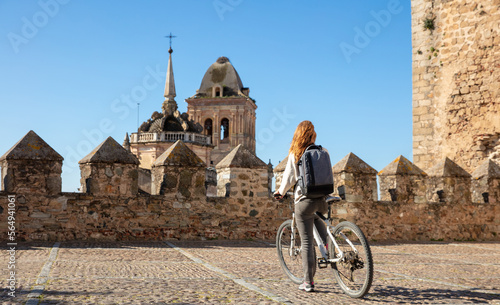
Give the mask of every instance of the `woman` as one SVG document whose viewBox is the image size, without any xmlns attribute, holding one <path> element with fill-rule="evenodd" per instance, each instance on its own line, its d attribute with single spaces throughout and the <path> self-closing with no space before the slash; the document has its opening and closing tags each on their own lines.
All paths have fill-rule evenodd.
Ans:
<svg viewBox="0 0 500 305">
<path fill-rule="evenodd" d="M 314 291 L 314 283 L 313 279 L 316 268 L 313 229 L 315 224 L 322 239 L 326 241 L 327 234 L 325 225 L 315 213 L 318 211 L 321 213 L 326 213 L 328 208 L 324 198 L 319 198 L 311 199 L 303 195 L 303 191 L 299 185 L 296 186 L 294 195 L 295 209 L 295 217 L 301 240 L 302 256 L 302 262 L 304 273 L 304 281 L 298 288 L 307 292 Z M 296 184 L 299 174 L 298 161 L 308 146 L 313 145 L 316 139 L 316 134 L 313 124 L 309 121 L 303 121 L 297 127 L 295 131 L 289 151 L 288 161 L 285 169 L 280 187 L 274 194 L 276 198 L 280 199 L 290 188 Z"/>
</svg>

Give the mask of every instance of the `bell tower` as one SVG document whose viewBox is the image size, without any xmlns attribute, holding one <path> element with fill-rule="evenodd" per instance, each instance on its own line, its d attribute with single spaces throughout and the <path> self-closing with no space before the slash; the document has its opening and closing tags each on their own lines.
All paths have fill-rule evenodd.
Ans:
<svg viewBox="0 0 500 305">
<path fill-rule="evenodd" d="M 211 65 L 203 77 L 201 84 L 195 95 L 187 99 L 189 118 L 203 128 L 202 134 L 211 137 L 211 142 L 214 148 L 211 154 L 211 161 L 215 165 L 233 149 L 240 144 L 255 154 L 255 124 L 256 118 L 255 111 L 257 107 L 254 100 L 249 97 L 249 88 L 245 88 L 237 72 L 227 57 L 219 57 L 216 62 Z"/>
</svg>

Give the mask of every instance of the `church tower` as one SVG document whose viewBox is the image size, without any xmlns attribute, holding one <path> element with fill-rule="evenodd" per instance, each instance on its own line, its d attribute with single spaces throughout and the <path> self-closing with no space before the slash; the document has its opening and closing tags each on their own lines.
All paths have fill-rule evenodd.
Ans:
<svg viewBox="0 0 500 305">
<path fill-rule="evenodd" d="M 213 147 L 210 141 L 210 137 L 200 134 L 201 127 L 194 124 L 188 117 L 187 113 L 180 113 L 175 99 L 176 93 L 172 60 L 173 49 L 170 47 L 164 95 L 164 100 L 161 108 L 161 112 L 155 111 L 147 121 L 143 122 L 136 133 L 132 133 L 129 141 L 127 136 L 124 143 L 124 147 L 136 155 L 140 162 L 140 167 L 146 169 L 150 169 L 157 158 L 177 141 L 180 140 L 191 150 L 206 163 L 210 162 L 211 151 Z"/>
<path fill-rule="evenodd" d="M 255 111 L 257 107 L 254 100 L 249 97 L 249 88 L 245 88 L 237 72 L 227 57 L 221 57 L 209 67 L 202 80 L 199 90 L 197 90 L 195 95 L 187 99 L 189 117 L 197 126 L 201 125 L 203 129 L 203 135 L 211 137 L 211 144 L 215 147 L 211 153 L 211 160 L 215 166 L 227 153 L 240 144 L 255 154 L 255 124 L 256 118 Z"/>
</svg>

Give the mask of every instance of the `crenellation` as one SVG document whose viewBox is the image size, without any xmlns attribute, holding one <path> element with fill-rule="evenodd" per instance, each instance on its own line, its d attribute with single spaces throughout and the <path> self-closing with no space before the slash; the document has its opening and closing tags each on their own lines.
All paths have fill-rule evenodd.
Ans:
<svg viewBox="0 0 500 305">
<path fill-rule="evenodd" d="M 100 196 L 110 196 L 133 197 L 137 195 L 138 191 L 138 166 L 139 162 L 136 157 L 115 141 L 112 137 L 109 137 L 104 141 L 85 157 L 79 161 L 81 173 L 81 191 L 85 193 Z"/>
<path fill-rule="evenodd" d="M 12 193 L 33 193 L 54 195 L 61 192 L 62 182 L 61 178 L 63 157 L 60 155 L 33 131 L 31 130 L 7 152 L 0 158 L 2 190 Z"/>
<path fill-rule="evenodd" d="M 378 174 L 380 181 L 380 196 L 382 201 L 417 203 L 422 203 L 426 202 L 425 195 L 426 190 L 425 181 L 427 174 L 420 169 L 403 156 L 399 156 L 392 162 L 379 172 Z"/>
<path fill-rule="evenodd" d="M 427 171 L 428 177 L 426 182 L 427 192 L 426 196 L 428 202 L 437 202 L 451 204 L 466 204 L 471 202 L 471 175 L 464 170 L 464 169 L 448 158 L 446 158 L 436 164 Z"/>
<path fill-rule="evenodd" d="M 475 203 L 494 204 L 498 204 L 500 201 L 500 164 L 489 159 L 488 159 L 479 166 L 472 174 L 472 201 Z"/>
<path fill-rule="evenodd" d="M 220 197 L 246 197 L 271 198 L 271 183 L 268 165 L 261 160 L 250 151 L 241 145 L 239 145 L 234 149 L 216 165 L 217 175 L 217 195 Z"/>
<path fill-rule="evenodd" d="M 347 202 L 370 202 L 378 200 L 377 185 L 377 171 L 374 169 L 353 153 L 350 153 L 332 167 L 334 179 L 334 195 L 344 197 Z"/>
<path fill-rule="evenodd" d="M 172 146 L 170 151 L 159 157 L 151 173 L 151 187 L 163 176 L 162 193 L 157 195 L 138 191 L 123 193 L 116 190 L 124 189 L 121 177 L 127 173 L 127 167 L 136 172 L 136 159 L 129 159 L 130 153 L 109 138 L 81 161 L 82 177 L 101 182 L 94 191 L 91 183 L 89 192 L 48 194 L 41 183 L 30 190 L 19 188 L 15 183 L 26 183 L 16 179 L 13 186 L 16 191 L 19 238 L 27 240 L 119 240 L 175 238 L 182 239 L 227 238 L 235 239 L 248 238 L 272 239 L 280 223 L 291 216 L 293 205 L 270 199 L 269 172 L 271 168 L 246 149 L 239 147 L 217 166 L 218 187 L 231 184 L 229 196 L 206 197 L 207 172 L 205 163 L 199 158 L 188 158 L 197 155 L 180 141 Z M 500 167 L 492 161 L 479 168 L 473 175 L 471 192 L 478 202 L 468 200 L 467 186 L 471 182 L 467 173 L 447 159 L 426 176 L 402 156 L 379 173 L 382 201 L 377 201 L 376 170 L 351 153 L 333 166 L 336 188 L 341 187 L 346 199 L 336 204 L 333 215 L 336 220 L 349 219 L 360 225 L 370 238 L 381 240 L 477 239 L 497 240 L 500 232 L 494 216 L 497 208 L 500 186 Z M 278 187 L 286 162 L 286 158 L 274 170 Z M 7 206 L 7 194 L 4 190 L 0 199 L 0 206 Z M 45 168 L 44 163 L 35 163 L 33 172 L 37 172 L 36 167 Z M 6 222 L 1 222 L 0 231 L 7 231 Z M 125 181 L 137 185 L 137 177 Z M 386 201 L 384 193 L 394 196 Z M 6 209 L 2 208 L 0 214 L 4 218 Z M 17 160 L 22 163 L 30 160 Z"/>
<path fill-rule="evenodd" d="M 179 199 L 180 198 L 187 199 L 204 197 L 206 194 L 206 164 L 186 145 L 182 141 L 178 140 L 161 155 L 156 160 L 152 165 L 151 176 L 151 194 L 156 195 L 168 196 Z"/>
<path fill-rule="evenodd" d="M 288 161 L 288 155 L 274 168 L 273 172 L 275 177 L 275 185 L 276 190 L 280 187 L 284 171 L 285 171 L 286 165 Z"/>
</svg>

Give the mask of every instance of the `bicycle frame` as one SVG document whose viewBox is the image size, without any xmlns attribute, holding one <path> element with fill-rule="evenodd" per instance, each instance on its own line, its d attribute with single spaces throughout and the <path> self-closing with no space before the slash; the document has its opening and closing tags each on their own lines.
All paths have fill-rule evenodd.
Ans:
<svg viewBox="0 0 500 305">
<path fill-rule="evenodd" d="M 320 250 L 322 256 L 325 261 L 329 263 L 335 263 L 343 260 L 344 256 L 344 252 L 341 250 L 332 234 L 333 226 L 331 226 L 330 222 L 325 220 L 320 217 L 325 224 L 327 228 L 327 233 L 330 238 L 333 242 L 337 253 L 337 258 L 328 258 L 324 244 L 315 224 L 314 226 L 314 238 Z M 355 252 L 358 252 L 346 236 L 342 233 L 342 237 L 345 238 L 348 243 Z"/>
<path fill-rule="evenodd" d="M 319 248 L 321 255 L 325 262 L 330 263 L 336 263 L 344 259 L 344 252 L 341 250 L 332 233 L 333 228 L 335 228 L 331 225 L 330 212 L 330 207 L 329 205 L 328 213 L 328 217 L 324 217 L 323 215 L 318 212 L 316 214 L 325 224 L 327 228 L 327 233 L 334 245 L 337 253 L 336 258 L 328 258 L 325 246 L 315 224 L 313 228 L 313 233 L 315 241 Z M 292 213 L 291 244 L 294 245 L 295 240 L 295 213 Z M 358 251 L 349 239 L 341 232 L 340 234 L 346 241 L 356 254 Z M 289 255 L 294 255 L 293 251 L 297 251 L 291 246 Z"/>
</svg>

